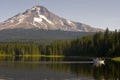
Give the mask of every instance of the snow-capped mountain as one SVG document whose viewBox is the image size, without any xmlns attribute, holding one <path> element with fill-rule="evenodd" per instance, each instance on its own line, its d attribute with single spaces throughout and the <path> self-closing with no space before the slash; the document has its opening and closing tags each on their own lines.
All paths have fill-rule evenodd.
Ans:
<svg viewBox="0 0 120 80">
<path fill-rule="evenodd" d="M 103 31 L 102 29 L 94 28 L 88 25 L 81 23 L 76 22 L 66 19 L 60 17 L 54 14 L 44 7 L 42 6 L 36 6 L 32 7 L 33 8 L 27 10 L 23 13 L 19 13 L 19 14 L 11 18 L 10 18 L 2 23 L 0 23 L 0 30 L 9 29 L 20 29 L 18 28 L 23 29 L 40 29 L 55 30 L 71 31 L 80 32 L 92 32 Z"/>
</svg>

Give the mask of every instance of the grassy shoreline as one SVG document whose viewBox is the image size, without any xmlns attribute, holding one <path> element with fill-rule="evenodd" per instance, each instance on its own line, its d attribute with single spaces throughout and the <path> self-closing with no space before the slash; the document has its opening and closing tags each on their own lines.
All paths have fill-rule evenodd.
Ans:
<svg viewBox="0 0 120 80">
<path fill-rule="evenodd" d="M 119 61 L 120 63 L 120 57 L 115 57 L 111 59 L 114 61 Z"/>
<path fill-rule="evenodd" d="M 20 56 L 12 55 L 0 55 L 0 57 L 16 57 L 14 56 L 19 57 L 42 57 L 55 58 L 63 58 L 65 56 L 61 55 L 18 55 Z"/>
</svg>

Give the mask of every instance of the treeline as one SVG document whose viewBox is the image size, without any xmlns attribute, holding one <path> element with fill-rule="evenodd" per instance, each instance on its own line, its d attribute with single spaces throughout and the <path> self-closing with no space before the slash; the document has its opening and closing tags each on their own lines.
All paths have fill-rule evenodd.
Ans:
<svg viewBox="0 0 120 80">
<path fill-rule="evenodd" d="M 26 43 L 0 43 L 0 55 L 11 55 L 15 56 L 28 55 L 33 55 L 46 56 L 44 55 L 51 56 L 82 56 L 91 57 L 89 56 L 94 57 L 111 57 L 120 56 L 120 31 L 114 30 L 116 31 L 112 32 L 107 29 L 106 30 L 103 34 L 103 32 L 99 32 L 94 35 L 87 36 L 70 41 L 55 41 L 46 45 L 42 44 Z"/>
<path fill-rule="evenodd" d="M 48 45 L 32 43 L 32 42 L 28 44 L 28 42 L 26 43 L 16 43 L 18 42 L 10 43 L 6 43 L 4 42 L 0 43 L 0 56 L 59 56 L 57 57 L 66 55 L 64 54 L 65 52 L 63 51 L 65 51 L 68 46 L 69 48 L 69 43 L 71 42 L 67 41 L 55 41 L 55 42 L 48 44 Z"/>
<path fill-rule="evenodd" d="M 97 33 L 93 36 L 88 36 L 81 38 L 77 38 L 79 39 L 74 40 L 71 42 L 71 46 L 68 53 L 65 55 L 70 56 L 89 56 L 87 57 L 91 56 L 95 57 L 93 56 L 102 57 L 111 57 L 120 56 L 120 31 L 115 30 L 114 32 L 109 31 L 108 27 L 104 33 L 100 32 Z"/>
<path fill-rule="evenodd" d="M 6 43 L 8 44 L 3 43 L 1 44 L 0 45 L 0 55 L 2 56 L 6 55 L 4 56 L 15 56 L 28 55 L 37 55 L 41 54 L 38 46 L 34 44 L 24 44 L 10 43 Z"/>
</svg>

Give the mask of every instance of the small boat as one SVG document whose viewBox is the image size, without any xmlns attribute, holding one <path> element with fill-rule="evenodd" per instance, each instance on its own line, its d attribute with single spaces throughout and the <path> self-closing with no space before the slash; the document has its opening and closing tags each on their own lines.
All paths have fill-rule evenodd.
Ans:
<svg viewBox="0 0 120 80">
<path fill-rule="evenodd" d="M 102 58 L 95 58 L 97 59 L 93 59 L 93 63 L 98 64 L 105 64 L 104 62 L 105 60 L 100 59 Z"/>
</svg>

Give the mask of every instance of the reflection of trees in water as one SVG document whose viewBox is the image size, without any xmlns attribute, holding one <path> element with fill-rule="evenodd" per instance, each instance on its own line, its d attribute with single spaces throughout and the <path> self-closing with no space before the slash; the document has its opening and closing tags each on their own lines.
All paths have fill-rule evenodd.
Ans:
<svg viewBox="0 0 120 80">
<path fill-rule="evenodd" d="M 11 62 L 15 61 L 16 63 L 16 61 L 21 62 L 34 62 L 47 61 L 54 62 L 59 61 L 63 61 L 63 58 L 56 58 L 46 57 L 32 56 L 2 56 L 1 58 L 0 56 L 0 61 L 10 61 L 8 62 L 13 61 Z"/>
<path fill-rule="evenodd" d="M 107 69 L 106 73 L 109 77 L 110 75 L 110 78 L 116 80 L 120 80 L 120 63 L 118 62 L 108 62 L 108 65 L 106 65 L 105 69 Z"/>
<path fill-rule="evenodd" d="M 61 72 L 65 72 L 74 74 L 78 77 L 82 77 L 80 76 L 87 77 L 92 77 L 92 75 L 94 79 L 97 80 L 103 80 L 101 79 L 110 80 L 120 80 L 120 67 L 119 69 L 120 63 L 114 62 L 109 62 L 105 65 L 103 65 L 99 67 L 94 66 L 91 64 L 71 64 L 73 63 L 69 64 L 48 64 L 48 66 L 47 67 L 55 71 Z"/>
<path fill-rule="evenodd" d="M 96 80 L 103 80 L 101 79 L 110 80 L 120 80 L 120 67 L 119 69 L 120 63 L 116 62 L 108 61 L 107 62 L 105 65 L 105 66 L 98 67 L 94 67 L 93 70 L 93 75 Z"/>
<path fill-rule="evenodd" d="M 48 61 L 53 62 L 65 60 L 62 58 L 52 58 L 36 57 L 12 57 L 6 56 L 8 57 L 4 57 L 0 58 L 0 61 L 10 61 L 4 65 L 0 66 L 0 68 L 7 67 L 9 69 L 14 69 L 12 70 L 18 69 L 18 70 L 22 69 L 30 71 L 28 70 L 38 70 L 44 68 L 52 70 L 55 72 L 59 72 L 57 73 L 61 72 L 70 73 L 77 76 L 78 77 L 92 77 L 96 80 L 103 80 L 101 79 L 110 80 L 120 80 L 120 63 L 116 62 L 108 61 L 106 61 L 106 64 L 99 67 L 97 67 L 92 64 L 86 64 L 70 63 L 45 63 L 47 64 L 43 63 L 39 63 L 41 61 Z M 26 62 L 32 62 L 30 63 L 24 63 Z M 8 63 L 11 61 L 13 63 Z M 16 65 L 16 61 L 18 62 Z M 38 63 L 34 63 L 34 62 L 38 62 Z"/>
<path fill-rule="evenodd" d="M 76 75 L 78 77 L 82 76 L 85 77 L 91 77 L 92 75 L 92 69 L 91 68 L 93 67 L 92 64 L 82 64 L 72 63 L 66 64 L 68 63 L 64 63 L 58 64 L 60 63 L 56 64 L 48 64 L 47 67 L 55 71 L 56 73 L 57 71 L 60 72 L 70 73 Z"/>
</svg>

